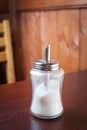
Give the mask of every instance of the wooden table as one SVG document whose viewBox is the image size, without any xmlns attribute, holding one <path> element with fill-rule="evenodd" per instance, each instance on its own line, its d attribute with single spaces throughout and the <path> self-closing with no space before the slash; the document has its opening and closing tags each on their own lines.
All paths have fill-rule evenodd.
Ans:
<svg viewBox="0 0 87 130">
<path fill-rule="evenodd" d="M 67 74 L 65 76 L 63 87 L 63 96 L 64 114 L 59 118 L 58 118 L 50 120 L 45 120 L 36 118 L 32 116 L 30 112 L 31 94 L 31 84 L 29 80 L 15 83 L 14 84 L 2 85 L 0 87 L 0 130 L 87 130 L 87 71 L 82 71 L 82 72 Z"/>
</svg>

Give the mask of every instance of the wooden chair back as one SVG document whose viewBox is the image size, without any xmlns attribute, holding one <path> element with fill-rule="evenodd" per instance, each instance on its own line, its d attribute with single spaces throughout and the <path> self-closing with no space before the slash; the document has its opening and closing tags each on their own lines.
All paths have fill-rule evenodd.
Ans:
<svg viewBox="0 0 87 130">
<path fill-rule="evenodd" d="M 2 62 L 6 62 L 6 73 L 7 83 L 11 83 L 15 82 L 15 75 L 14 64 L 13 57 L 12 44 L 11 35 L 10 24 L 9 20 L 3 20 L 2 24 L 1 22 L 0 25 L 0 35 L 1 33 L 0 42 L 0 48 L 5 48 L 4 51 L 0 51 L 0 64 Z"/>
</svg>

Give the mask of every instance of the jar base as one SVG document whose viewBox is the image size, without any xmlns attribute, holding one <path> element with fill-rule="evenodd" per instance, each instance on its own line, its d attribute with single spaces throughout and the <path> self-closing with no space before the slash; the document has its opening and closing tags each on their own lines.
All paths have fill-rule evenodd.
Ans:
<svg viewBox="0 0 87 130">
<path fill-rule="evenodd" d="M 42 116 L 38 114 L 36 114 L 31 111 L 32 115 L 38 118 L 43 119 L 54 119 L 61 116 L 62 115 L 64 111 L 63 111 L 60 113 L 56 115 L 50 116 Z"/>
</svg>

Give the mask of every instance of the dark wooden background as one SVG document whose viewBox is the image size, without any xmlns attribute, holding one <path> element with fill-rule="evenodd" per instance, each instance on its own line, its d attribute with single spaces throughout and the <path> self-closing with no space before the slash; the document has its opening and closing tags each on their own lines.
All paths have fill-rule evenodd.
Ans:
<svg viewBox="0 0 87 130">
<path fill-rule="evenodd" d="M 52 54 L 51 57 L 59 62 L 61 66 L 65 71 L 66 73 L 71 72 L 73 72 L 87 69 L 87 59 L 86 61 L 87 55 L 87 0 L 53 0 L 49 1 L 45 0 L 31 0 L 33 1 L 27 0 L 1 0 L 0 7 L 0 21 L 5 18 L 6 18 L 10 19 L 11 25 L 13 44 L 14 58 L 15 64 L 15 68 L 17 81 L 25 79 L 28 75 L 30 70 L 33 66 L 34 61 L 38 59 L 41 59 L 43 55 L 42 53 L 45 48 L 49 42 L 51 45 L 51 50 Z"/>
</svg>

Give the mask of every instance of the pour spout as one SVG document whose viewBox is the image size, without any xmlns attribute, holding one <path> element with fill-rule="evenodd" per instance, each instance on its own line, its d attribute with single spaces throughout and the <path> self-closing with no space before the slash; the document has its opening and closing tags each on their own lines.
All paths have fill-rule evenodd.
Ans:
<svg viewBox="0 0 87 130">
<path fill-rule="evenodd" d="M 50 62 L 50 45 L 48 45 L 46 49 L 44 51 L 44 61 L 46 62 Z"/>
</svg>

